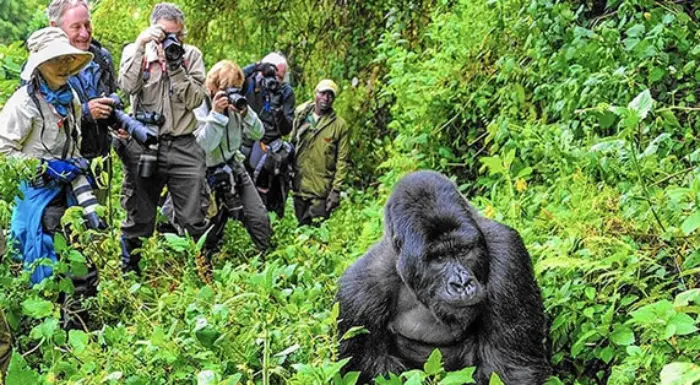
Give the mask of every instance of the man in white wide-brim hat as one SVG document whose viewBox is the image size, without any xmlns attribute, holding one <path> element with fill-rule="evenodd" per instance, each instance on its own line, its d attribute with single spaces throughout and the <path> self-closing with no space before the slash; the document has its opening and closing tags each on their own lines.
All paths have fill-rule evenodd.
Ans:
<svg viewBox="0 0 700 385">
<path fill-rule="evenodd" d="M 35 261 L 46 257 L 53 262 L 58 261 L 53 246 L 53 236 L 60 228 L 60 220 L 67 207 L 77 203 L 84 208 L 87 227 L 100 227 L 100 221 L 95 212 L 97 202 L 88 179 L 89 168 L 79 151 L 81 116 L 81 102 L 68 83 L 69 78 L 82 70 L 93 58 L 92 54 L 72 46 L 66 34 L 60 28 L 50 27 L 35 31 L 26 42 L 30 56 L 20 76 L 26 83 L 13 94 L 0 114 L 0 153 L 6 156 L 41 160 L 42 168 L 36 177 L 21 184 L 22 199 L 18 199 L 11 222 L 11 235 L 26 269 L 32 269 L 31 281 L 37 283 L 53 274 L 53 263 L 32 267 Z M 97 271 L 91 267 L 86 275 L 79 277 L 72 276 L 76 295 L 94 295 L 97 285 Z"/>
</svg>

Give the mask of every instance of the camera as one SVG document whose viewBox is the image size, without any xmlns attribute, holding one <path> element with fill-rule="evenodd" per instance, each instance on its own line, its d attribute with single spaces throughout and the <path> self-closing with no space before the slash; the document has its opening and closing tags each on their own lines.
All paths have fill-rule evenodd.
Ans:
<svg viewBox="0 0 700 385">
<path fill-rule="evenodd" d="M 158 146 L 157 141 L 149 145 L 145 145 L 145 150 L 140 156 L 137 167 L 138 172 L 140 177 L 145 178 L 150 178 L 157 172 L 157 162 Z M 162 114 L 154 112 L 143 112 L 135 114 L 135 119 L 139 122 L 147 126 L 157 132 L 159 127 L 163 125 L 165 121 L 165 117 Z"/>
<path fill-rule="evenodd" d="M 242 90 L 239 88 L 235 88 L 231 87 L 226 89 L 227 98 L 230 104 L 235 106 L 239 111 L 244 109 L 248 106 L 248 102 L 246 98 L 242 94 Z"/>
<path fill-rule="evenodd" d="M 112 121 L 112 125 L 122 127 L 128 131 L 131 136 L 144 146 L 149 146 L 157 143 L 158 137 L 157 129 L 153 129 L 153 125 L 159 126 L 163 124 L 164 118 L 162 115 L 149 117 L 145 120 L 139 119 L 139 115 L 144 115 L 139 113 L 135 119 L 123 111 L 124 107 L 119 97 L 116 93 L 106 96 L 113 101 L 113 111 L 110 120 Z M 150 125 L 142 121 L 150 121 L 161 122 Z"/>
<path fill-rule="evenodd" d="M 106 226 L 99 217 L 96 212 L 96 207 L 98 206 L 98 202 L 95 196 L 91 185 L 86 176 L 82 174 L 76 177 L 71 183 L 73 194 L 77 202 L 84 210 L 84 217 L 86 221 L 86 226 L 91 229 L 104 229 Z"/>
<path fill-rule="evenodd" d="M 210 176 L 210 182 L 217 198 L 217 203 L 223 206 L 227 211 L 229 216 L 235 219 L 240 219 L 242 214 L 243 205 L 236 188 L 236 180 L 233 171 L 229 165 L 224 165 L 222 166 L 215 167 Z"/>
<path fill-rule="evenodd" d="M 74 175 L 73 180 L 53 177 L 47 173 L 46 167 L 51 167 L 51 164 L 45 165 L 43 160 L 38 169 L 36 177 L 31 182 L 31 186 L 35 188 L 41 188 L 45 187 L 51 183 L 62 183 L 69 184 L 76 202 L 84 209 L 84 217 L 86 221 L 86 226 L 91 229 L 105 229 L 106 226 L 96 213 L 96 209 L 98 202 L 94 194 L 92 186 L 87 176 L 90 175 L 90 165 L 88 160 L 84 158 L 73 158 L 62 160 L 54 160 L 66 165 L 62 170 L 67 170 L 69 164 L 73 170 L 65 173 Z M 63 174 L 65 171 L 53 171 Z"/>
<path fill-rule="evenodd" d="M 281 85 L 279 80 L 277 76 L 277 69 L 276 65 L 269 63 L 265 63 L 262 72 L 263 78 L 262 83 L 265 88 L 271 92 L 275 93 L 279 90 Z"/>
<path fill-rule="evenodd" d="M 166 60 L 170 63 L 178 63 L 182 58 L 185 52 L 179 39 L 178 38 L 176 33 L 166 33 L 164 40 L 162 42 L 162 46 L 165 54 Z"/>
</svg>

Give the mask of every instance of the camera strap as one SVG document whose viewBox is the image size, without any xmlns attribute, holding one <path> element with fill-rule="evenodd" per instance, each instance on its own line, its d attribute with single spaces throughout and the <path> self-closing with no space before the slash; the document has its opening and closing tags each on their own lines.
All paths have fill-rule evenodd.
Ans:
<svg viewBox="0 0 700 385">
<path fill-rule="evenodd" d="M 62 127 L 66 136 L 66 140 L 63 147 L 61 159 L 66 159 L 71 145 L 71 139 L 74 143 L 73 150 L 70 155 L 75 155 L 75 150 L 78 145 L 78 135 L 75 120 L 75 100 L 72 100 L 70 104 L 70 113 L 65 117 L 61 117 L 58 127 L 59 131 Z M 39 80 L 37 79 L 27 85 L 28 89 L 27 90 L 30 97 L 31 98 L 40 114 L 42 125 L 40 136 L 40 140 L 43 147 L 51 156 L 55 157 L 55 156 L 46 145 L 43 139 L 46 127 L 44 114 L 42 110 L 40 102 L 37 95 L 37 84 Z M 49 109 L 57 116 L 61 116 L 50 103 L 47 103 Z"/>
</svg>

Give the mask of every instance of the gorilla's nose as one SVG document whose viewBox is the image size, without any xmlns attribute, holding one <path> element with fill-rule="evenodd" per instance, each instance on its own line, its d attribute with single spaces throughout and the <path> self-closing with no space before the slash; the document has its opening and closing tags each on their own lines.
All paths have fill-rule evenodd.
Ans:
<svg viewBox="0 0 700 385">
<path fill-rule="evenodd" d="M 452 276 L 448 283 L 450 288 L 454 293 L 461 294 L 472 294 L 476 286 L 474 278 L 463 275 Z"/>
</svg>

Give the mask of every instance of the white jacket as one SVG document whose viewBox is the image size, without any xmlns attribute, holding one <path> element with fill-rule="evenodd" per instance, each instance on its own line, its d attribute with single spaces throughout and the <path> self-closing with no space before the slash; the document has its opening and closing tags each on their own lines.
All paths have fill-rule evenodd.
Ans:
<svg viewBox="0 0 700 385">
<path fill-rule="evenodd" d="M 228 116 L 209 110 L 206 100 L 201 106 L 193 111 L 197 120 L 197 128 L 194 133 L 198 144 L 206 151 L 206 166 L 211 167 L 227 161 L 234 157 L 240 162 L 245 158 L 239 151 L 243 137 L 252 140 L 257 140 L 263 137 L 264 131 L 262 123 L 252 108 L 248 107 L 246 115 L 242 118 L 238 113 L 233 113 Z"/>
<path fill-rule="evenodd" d="M 24 85 L 13 94 L 0 113 L 0 153 L 13 157 L 54 159 L 61 158 L 65 148 L 67 158 L 80 156 L 79 152 L 81 105 L 77 94 L 73 91 L 74 116 L 70 112 L 65 120 L 53 110 L 40 93 L 35 93 L 41 109 L 41 114 L 28 92 L 28 86 Z"/>
</svg>

